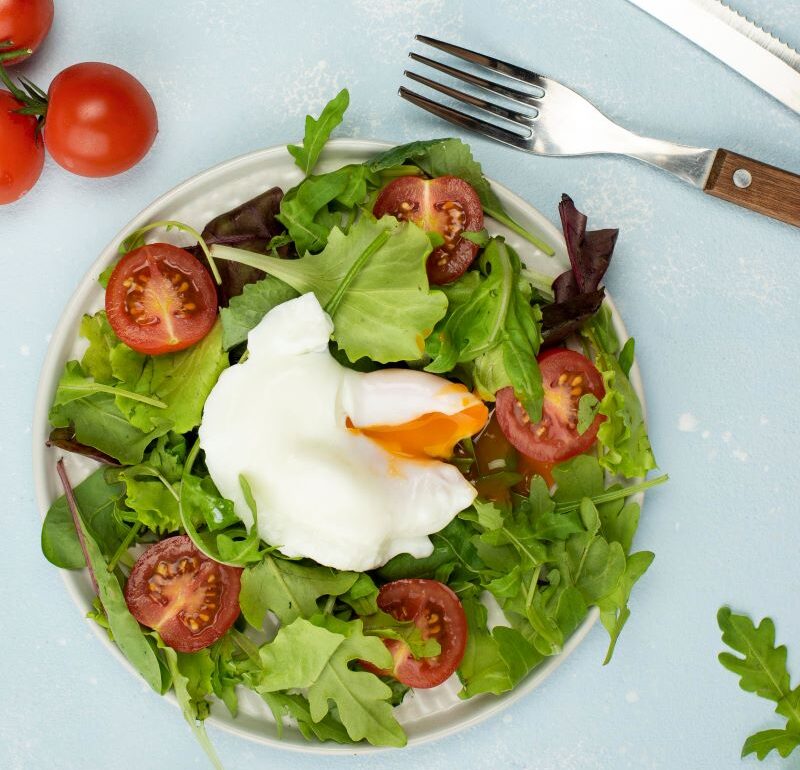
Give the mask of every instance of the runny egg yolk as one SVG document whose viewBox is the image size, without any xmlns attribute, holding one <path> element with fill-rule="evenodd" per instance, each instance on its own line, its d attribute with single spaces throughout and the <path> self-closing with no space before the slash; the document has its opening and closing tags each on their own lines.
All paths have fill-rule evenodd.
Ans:
<svg viewBox="0 0 800 770">
<path fill-rule="evenodd" d="M 377 425 L 357 427 L 347 418 L 347 428 L 366 436 L 377 443 L 388 452 L 396 456 L 419 459 L 434 458 L 448 459 L 452 456 L 455 446 L 459 441 L 476 433 L 486 424 L 488 417 L 488 408 L 480 401 L 454 414 L 446 414 L 435 412 L 424 414 L 408 422 L 397 425 Z"/>
</svg>

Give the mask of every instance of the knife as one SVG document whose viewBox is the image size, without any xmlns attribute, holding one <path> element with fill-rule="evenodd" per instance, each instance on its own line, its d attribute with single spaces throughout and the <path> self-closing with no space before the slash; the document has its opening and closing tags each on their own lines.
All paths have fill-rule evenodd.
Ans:
<svg viewBox="0 0 800 770">
<path fill-rule="evenodd" d="M 628 0 L 634 5 L 650 14 L 723 62 L 791 109 L 800 114 L 800 53 L 719 0 Z"/>
</svg>

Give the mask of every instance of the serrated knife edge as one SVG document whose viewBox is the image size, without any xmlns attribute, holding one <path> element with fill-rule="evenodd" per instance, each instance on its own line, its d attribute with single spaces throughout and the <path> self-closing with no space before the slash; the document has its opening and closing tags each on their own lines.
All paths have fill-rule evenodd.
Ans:
<svg viewBox="0 0 800 770">
<path fill-rule="evenodd" d="M 627 0 L 700 47 L 752 82 L 791 109 L 800 114 L 800 54 L 774 36 L 752 23 L 745 17 L 717 0 Z"/>
<path fill-rule="evenodd" d="M 725 3 L 717 0 L 698 0 L 697 4 L 723 21 L 779 58 L 791 67 L 800 73 L 800 53 L 774 34 L 765 29 L 744 14 L 732 8 Z"/>
</svg>

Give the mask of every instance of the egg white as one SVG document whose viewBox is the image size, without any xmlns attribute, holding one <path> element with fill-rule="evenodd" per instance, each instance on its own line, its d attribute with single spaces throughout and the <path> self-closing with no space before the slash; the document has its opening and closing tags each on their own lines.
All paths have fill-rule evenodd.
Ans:
<svg viewBox="0 0 800 770">
<path fill-rule="evenodd" d="M 233 501 L 237 514 L 249 528 L 254 521 L 240 486 L 239 474 L 247 478 L 257 506 L 257 526 L 260 536 L 288 556 L 303 556 L 337 569 L 362 571 L 379 567 L 400 552 L 423 558 L 433 552 L 429 534 L 439 531 L 474 500 L 477 492 L 454 466 L 434 459 L 412 459 L 393 455 L 369 438 L 347 428 L 347 418 L 358 427 L 402 424 L 434 411 L 450 415 L 478 402 L 474 396 L 431 374 L 395 368 L 364 375 L 342 366 L 331 356 L 327 346 L 334 325 L 311 292 L 272 309 L 248 337 L 248 360 L 225 370 L 206 401 L 199 434 L 209 472 L 223 496 Z"/>
</svg>

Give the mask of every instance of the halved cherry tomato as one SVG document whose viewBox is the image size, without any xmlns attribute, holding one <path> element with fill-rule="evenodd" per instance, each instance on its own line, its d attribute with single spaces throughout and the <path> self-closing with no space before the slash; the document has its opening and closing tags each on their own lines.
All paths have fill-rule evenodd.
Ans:
<svg viewBox="0 0 800 770">
<path fill-rule="evenodd" d="M 433 251 L 428 258 L 426 265 L 429 281 L 434 284 L 445 284 L 457 279 L 470 267 L 478 251 L 478 246 L 460 235 L 465 231 L 479 231 L 484 225 L 482 204 L 475 190 L 464 180 L 450 175 L 427 180 L 419 177 L 401 177 L 388 184 L 380 193 L 373 207 L 373 214 L 378 218 L 390 214 L 401 220 L 411 221 L 428 231 L 435 231 L 444 238 L 444 243 Z"/>
<path fill-rule="evenodd" d="M 185 250 L 163 242 L 142 246 L 130 252 L 121 259 L 112 273 L 106 289 L 105 306 L 109 322 L 117 336 L 126 344 L 140 353 L 155 355 L 182 350 L 204 338 L 213 327 L 217 314 L 217 296 L 213 280 L 199 261 Z"/>
<path fill-rule="evenodd" d="M 0 90 L 0 204 L 10 203 L 17 200 L 30 190 L 39 178 L 44 164 L 44 144 L 36 135 L 37 120 L 34 116 L 20 114 L 15 111 L 24 106 L 8 91 Z"/>
<path fill-rule="evenodd" d="M 603 416 L 597 415 L 583 435 L 577 432 L 578 406 L 581 397 L 589 392 L 599 400 L 605 395 L 602 377 L 589 359 L 577 352 L 561 348 L 552 348 L 538 357 L 544 389 L 543 415 L 539 422 L 533 423 L 515 397 L 511 387 L 504 388 L 496 394 L 496 411 L 499 423 L 508 440 L 521 452 L 534 460 L 549 463 L 557 463 L 586 451 L 594 442 Z"/>
<path fill-rule="evenodd" d="M 45 143 L 53 159 L 68 171 L 87 177 L 105 177 L 126 171 L 140 161 L 152 146 L 158 130 L 156 109 L 149 93 L 135 77 L 113 65 L 95 62 L 86 62 L 67 67 L 55 77 L 49 88 L 45 128 Z"/>
<path fill-rule="evenodd" d="M 11 41 L 10 50 L 29 49 L 33 52 L 39 47 L 49 31 L 53 20 L 54 12 L 53 0 L 0 0 L 0 42 Z M 2 63 L 6 66 L 16 64 L 28 58 L 27 54 L 9 59 Z"/>
<path fill-rule="evenodd" d="M 375 673 L 393 676 L 407 686 L 418 688 L 430 688 L 441 684 L 453 674 L 463 658 L 467 637 L 467 622 L 463 608 L 457 596 L 450 588 L 438 581 L 425 579 L 402 579 L 383 585 L 376 600 L 380 609 L 401 621 L 413 621 L 419 628 L 424 639 L 435 638 L 441 649 L 437 656 L 417 659 L 413 657 L 408 646 L 400 640 L 384 639 L 384 643 L 391 653 L 394 661 L 392 671 L 379 670 L 369 664 L 363 665 Z"/>
<path fill-rule="evenodd" d="M 179 652 L 195 652 L 208 646 L 221 637 L 232 625 L 240 613 L 239 598 L 241 569 L 218 563 L 207 557 L 196 548 L 188 536 L 182 535 L 161 540 L 148 548 L 135 563 L 125 587 L 125 600 L 132 615 L 143 625 L 157 630 L 165 643 Z"/>
</svg>

